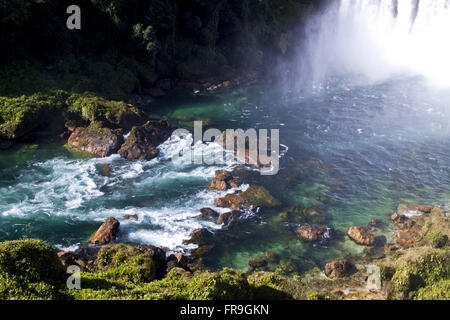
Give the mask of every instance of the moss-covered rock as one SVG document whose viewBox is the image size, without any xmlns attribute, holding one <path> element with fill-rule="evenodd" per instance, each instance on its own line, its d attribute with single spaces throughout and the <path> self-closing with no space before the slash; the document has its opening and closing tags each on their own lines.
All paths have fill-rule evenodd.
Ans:
<svg viewBox="0 0 450 320">
<path fill-rule="evenodd" d="M 13 276 L 20 276 L 26 279 L 30 282 L 45 282 L 53 285 L 60 283 L 64 272 L 62 263 L 59 259 L 55 250 L 51 246 L 40 240 L 28 239 L 24 240 L 7 241 L 0 244 L 0 271 Z"/>
<path fill-rule="evenodd" d="M 215 206 L 229 208 L 233 210 L 239 210 L 245 208 L 251 207 L 255 208 L 260 207 L 276 207 L 282 204 L 281 202 L 272 196 L 268 190 L 262 186 L 254 185 L 248 188 L 245 192 L 238 191 L 232 194 L 228 194 L 221 198 L 215 199 Z"/>
<path fill-rule="evenodd" d="M 144 283 L 152 281 L 158 277 L 162 277 L 161 272 L 165 271 L 165 254 L 161 249 L 151 246 L 136 246 L 124 244 L 114 244 L 103 247 L 99 250 L 97 261 L 98 267 L 102 277 L 111 280 L 119 280 L 134 283 Z"/>
<path fill-rule="evenodd" d="M 130 130 L 133 126 L 143 124 L 143 113 L 137 108 L 122 101 L 118 101 L 108 100 L 90 93 L 85 93 L 83 94 L 73 94 L 67 99 L 68 113 L 70 114 L 80 115 L 82 119 L 91 123 L 101 122 L 112 128 L 118 128 L 118 127 Z"/>
</svg>

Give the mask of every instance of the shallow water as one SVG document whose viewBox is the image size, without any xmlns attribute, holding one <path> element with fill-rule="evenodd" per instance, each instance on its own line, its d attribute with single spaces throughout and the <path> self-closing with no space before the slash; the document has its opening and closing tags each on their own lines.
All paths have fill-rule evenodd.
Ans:
<svg viewBox="0 0 450 320">
<path fill-rule="evenodd" d="M 219 166 L 193 165 L 174 165 L 170 159 L 177 150 L 191 141 L 174 141 L 163 144 L 161 157 L 148 162 L 128 162 L 115 155 L 102 159 L 86 159 L 66 149 L 59 143 L 42 143 L 34 145 L 21 145 L 0 154 L 0 240 L 34 237 L 44 239 L 56 247 L 73 249 L 84 244 L 100 223 L 112 215 L 122 222 L 119 241 L 160 245 L 179 252 L 187 249 L 182 243 L 193 229 L 205 227 L 215 232 L 214 249 L 206 261 L 211 267 L 232 267 L 244 269 L 250 259 L 263 255 L 270 250 L 292 260 L 298 269 L 304 271 L 316 266 L 321 267 L 330 259 L 363 252 L 361 248 L 342 236 L 351 225 L 365 225 L 374 218 L 387 221 L 401 200 L 449 207 L 450 203 L 450 113 L 450 91 L 432 89 L 422 78 L 403 78 L 372 84 L 353 83 L 349 80 L 332 80 L 324 87 L 308 93 L 286 92 L 277 86 L 249 88 L 208 97 L 189 97 L 178 95 L 148 104 L 154 114 L 166 116 L 172 123 L 189 128 L 194 120 L 204 120 L 209 127 L 225 128 L 280 128 L 280 143 L 287 146 L 289 151 L 281 158 L 279 174 L 272 176 L 261 176 L 258 172 L 248 171 L 241 173 L 247 184 L 262 184 L 284 203 L 279 209 L 265 209 L 248 216 L 233 229 L 221 230 L 216 224 L 195 218 L 201 207 L 212 207 L 215 198 L 223 194 L 206 190 Z M 284 208 L 294 204 L 320 207 L 329 214 L 327 225 L 336 230 L 332 239 L 325 245 L 311 245 L 300 242 L 294 231 L 299 225 L 286 222 L 278 215 Z M 138 214 L 139 222 L 129 221 L 122 217 L 127 214 Z M 211 144 L 199 146 L 207 153 L 218 148 Z"/>
</svg>

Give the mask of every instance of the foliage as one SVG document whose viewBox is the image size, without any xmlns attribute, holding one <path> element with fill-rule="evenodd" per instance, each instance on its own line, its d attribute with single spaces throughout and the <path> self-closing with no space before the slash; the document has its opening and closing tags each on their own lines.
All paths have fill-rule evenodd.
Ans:
<svg viewBox="0 0 450 320">
<path fill-rule="evenodd" d="M 7 241 L 0 244 L 0 272 L 16 277 L 20 277 L 32 283 L 38 283 L 43 282 L 55 285 L 59 283 L 64 272 L 62 264 L 54 250 L 47 244 L 40 240 L 31 239 L 23 240 Z M 5 277 L 6 281 L 16 281 L 16 278 Z"/>
</svg>

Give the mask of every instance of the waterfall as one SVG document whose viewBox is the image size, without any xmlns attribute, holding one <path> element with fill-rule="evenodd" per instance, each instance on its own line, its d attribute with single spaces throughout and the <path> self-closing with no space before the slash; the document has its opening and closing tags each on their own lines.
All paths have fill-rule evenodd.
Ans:
<svg viewBox="0 0 450 320">
<path fill-rule="evenodd" d="M 421 75 L 428 78 L 438 85 L 450 86 L 450 0 L 342 0 L 332 2 L 328 9 L 312 22 L 311 32 L 306 47 L 306 54 L 313 81 L 320 81 L 331 75 L 344 74 L 355 74 L 362 75 L 375 79 L 381 79 L 397 74 L 403 74 L 408 73 Z"/>
</svg>

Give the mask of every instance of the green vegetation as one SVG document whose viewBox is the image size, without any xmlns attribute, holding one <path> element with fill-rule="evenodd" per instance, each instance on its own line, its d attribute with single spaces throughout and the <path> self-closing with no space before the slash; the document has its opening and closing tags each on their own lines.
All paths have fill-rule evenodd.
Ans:
<svg viewBox="0 0 450 320">
<path fill-rule="evenodd" d="M 158 80 L 184 80 L 201 82 L 210 77 L 228 78 L 238 74 L 237 69 L 245 72 L 254 68 L 262 68 L 277 55 L 285 55 L 298 44 L 292 36 L 294 26 L 301 25 L 320 1 L 288 0 L 239 1 L 179 0 L 82 0 L 77 3 L 82 11 L 82 29 L 75 31 L 66 29 L 66 9 L 72 3 L 68 1 L 38 0 L 0 0 L 0 15 L 5 18 L 0 21 L 0 41 L 5 49 L 0 52 L 0 139 L 19 139 L 36 129 L 48 127 L 48 122 L 57 123 L 61 129 L 63 120 L 83 125 L 96 121 L 105 122 L 107 126 L 122 126 L 129 128 L 139 112 L 127 103 L 136 101 L 144 89 L 154 87 Z"/>
<path fill-rule="evenodd" d="M 450 278 L 450 251 L 443 249 L 435 249 L 428 247 L 419 247 L 409 249 L 405 254 L 399 255 L 394 261 L 382 266 L 383 276 L 383 280 L 388 283 L 392 283 L 394 290 L 391 294 L 395 296 L 412 299 L 425 299 L 448 298 L 449 293 L 448 289 Z"/>
<path fill-rule="evenodd" d="M 56 299 L 60 297 L 59 287 L 62 283 L 64 269 L 56 253 L 51 247 L 40 240 L 31 240 L 25 240 L 9 241 L 0 243 L 0 299 Z"/>
<path fill-rule="evenodd" d="M 448 243 L 448 236 L 443 234 L 439 231 L 432 231 L 427 234 L 427 238 L 429 239 L 431 244 L 433 248 L 444 248 Z"/>
</svg>

